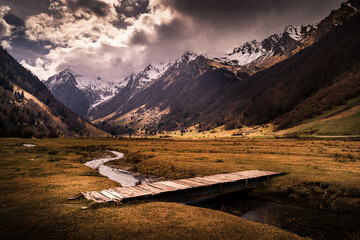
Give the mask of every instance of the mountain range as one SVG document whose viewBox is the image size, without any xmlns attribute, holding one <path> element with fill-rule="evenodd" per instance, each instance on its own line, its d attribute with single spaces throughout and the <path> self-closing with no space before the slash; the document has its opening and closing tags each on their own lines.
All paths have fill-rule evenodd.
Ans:
<svg viewBox="0 0 360 240">
<path fill-rule="evenodd" d="M 68 68 L 48 79 L 45 84 L 54 96 L 61 102 L 84 119 L 88 120 L 100 128 L 113 134 L 132 133 L 137 130 L 146 134 L 166 130 L 184 130 L 195 125 L 199 131 L 208 130 L 224 124 L 226 129 L 239 128 L 244 125 L 253 125 L 271 123 L 275 124 L 278 130 L 294 126 L 359 96 L 360 90 L 360 39 L 359 35 L 360 23 L 359 11 L 360 7 L 360 0 L 348 0 L 319 23 L 312 25 L 295 26 L 291 25 L 287 26 L 282 33 L 272 35 L 262 41 L 252 40 L 234 48 L 231 53 L 220 56 L 211 56 L 188 52 L 175 61 L 157 64 L 149 64 L 145 69 L 122 80 L 107 82 L 100 78 L 92 79 L 77 73 Z"/>
<path fill-rule="evenodd" d="M 112 98 L 90 110 L 88 114 L 89 119 L 95 123 L 105 122 L 117 125 L 124 124 L 144 131 L 184 129 L 194 125 L 201 129 L 210 129 L 224 124 L 229 128 L 272 122 L 278 124 L 278 129 L 290 127 L 317 115 L 358 95 L 359 91 L 357 80 L 350 76 L 355 75 L 360 58 L 354 57 L 358 52 L 357 25 L 359 2 L 351 0 L 341 6 L 318 24 L 298 27 L 288 25 L 282 34 L 274 34 L 260 43 L 255 40 L 238 47 L 231 53 L 221 57 L 211 57 L 188 52 L 174 62 L 160 75 L 145 86 L 135 91 L 129 87 L 125 87 Z M 336 84 L 340 89 L 336 90 Z"/>
</svg>

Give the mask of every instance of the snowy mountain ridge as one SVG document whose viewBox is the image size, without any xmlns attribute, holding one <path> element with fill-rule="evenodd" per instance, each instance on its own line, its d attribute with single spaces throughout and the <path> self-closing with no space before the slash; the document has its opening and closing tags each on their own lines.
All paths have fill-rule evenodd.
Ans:
<svg viewBox="0 0 360 240">
<path fill-rule="evenodd" d="M 304 44 L 311 32 L 313 32 L 317 27 L 316 23 L 315 25 L 304 25 L 300 26 L 294 25 L 290 25 L 286 26 L 283 33 L 278 34 L 274 34 L 260 42 L 254 39 L 254 40 L 245 43 L 238 47 L 234 48 L 233 52 L 224 56 L 217 58 L 228 63 L 236 65 L 245 66 L 252 63 L 260 64 L 271 57 L 278 54 L 283 55 L 288 55 L 298 46 Z"/>
<path fill-rule="evenodd" d="M 117 83 L 110 82 L 104 81 L 99 77 L 95 79 L 92 79 L 80 74 L 78 74 L 73 71 L 69 67 L 55 75 L 51 77 L 45 82 L 50 91 L 54 88 L 62 84 L 73 84 L 79 89 L 85 91 L 96 91 L 104 95 L 108 95 L 115 94 L 116 88 Z"/>
<path fill-rule="evenodd" d="M 57 98 L 60 100 L 67 106 L 75 112 L 82 116 L 87 112 L 86 108 L 91 108 L 103 102 L 112 97 L 116 94 L 117 90 L 118 83 L 108 82 L 103 80 L 99 77 L 95 79 L 92 79 L 80 74 L 73 72 L 69 67 L 55 75 L 51 77 L 46 81 L 44 83 L 53 94 Z"/>
<path fill-rule="evenodd" d="M 174 61 L 156 63 L 154 64 L 150 64 L 137 74 L 132 74 L 123 80 L 123 83 L 126 83 L 125 88 L 133 89 L 133 95 L 138 91 L 144 88 L 150 84 L 150 83 L 159 78 L 168 70 L 173 67 L 177 67 L 182 64 L 187 64 L 195 60 L 199 55 L 193 52 L 186 51 L 181 57 Z"/>
<path fill-rule="evenodd" d="M 169 63 L 165 63 L 161 62 L 163 63 L 154 64 L 150 64 L 141 71 L 139 73 L 135 74 L 134 73 L 127 77 L 123 80 L 123 83 L 127 83 L 126 84 L 123 88 L 131 89 L 133 92 L 132 96 L 133 95 L 138 91 L 140 90 L 158 78 L 166 72 L 172 64 L 171 62 Z"/>
</svg>

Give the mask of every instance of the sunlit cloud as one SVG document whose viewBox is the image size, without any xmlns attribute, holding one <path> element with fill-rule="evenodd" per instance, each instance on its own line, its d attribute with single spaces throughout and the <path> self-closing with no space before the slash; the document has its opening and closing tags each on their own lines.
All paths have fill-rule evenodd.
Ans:
<svg viewBox="0 0 360 240">
<path fill-rule="evenodd" d="M 0 38 L 11 36 L 12 30 L 13 27 L 9 24 L 6 22 L 4 18 L 6 14 L 10 11 L 10 7 L 6 6 L 0 6 Z"/>
<path fill-rule="evenodd" d="M 2 42 L 1 40 L 1 45 L 4 49 L 8 50 L 12 50 L 12 48 L 11 43 L 7 40 L 3 40 Z"/>
<path fill-rule="evenodd" d="M 42 13 L 30 17 L 25 21 L 26 33 L 27 38 L 32 41 L 50 41 L 54 46 L 47 55 L 43 57 L 43 63 L 31 67 L 29 63 L 22 61 L 22 64 L 27 67 L 42 79 L 45 79 L 59 71 L 66 66 L 73 66 L 74 69 L 80 71 L 92 76 L 99 75 L 106 79 L 113 80 L 120 80 L 132 72 L 140 70 L 149 60 L 148 47 L 145 45 L 158 40 L 154 33 L 159 25 L 171 22 L 174 17 L 170 9 L 157 6 L 155 2 L 150 2 L 148 11 L 135 17 L 129 17 L 119 16 L 116 11 L 116 7 L 120 6 L 121 2 L 109 0 L 102 2 L 107 5 L 106 10 L 102 11 L 94 9 L 96 5 L 94 0 L 90 3 L 81 1 L 72 1 L 68 2 L 59 0 L 52 3 L 49 8 L 50 14 Z M 122 18 L 130 25 L 125 28 L 118 28 L 112 23 L 118 20 L 118 16 Z"/>
</svg>

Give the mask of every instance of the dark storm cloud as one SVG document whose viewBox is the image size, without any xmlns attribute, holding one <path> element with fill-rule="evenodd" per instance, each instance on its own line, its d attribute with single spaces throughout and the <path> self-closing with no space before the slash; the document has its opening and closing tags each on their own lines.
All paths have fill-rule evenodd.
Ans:
<svg viewBox="0 0 360 240">
<path fill-rule="evenodd" d="M 50 4 L 50 0 L 1 0 L 0 5 L 10 6 L 9 7 L 11 8 L 10 13 L 24 20 L 26 19 L 26 17 L 44 12 L 48 12 L 48 9 Z"/>
<path fill-rule="evenodd" d="M 245 20 L 266 14 L 271 13 L 280 15 L 295 11 L 299 13 L 303 18 L 307 17 L 314 17 L 319 16 L 319 11 L 323 11 L 325 7 L 331 5 L 338 7 L 341 1 L 337 0 L 268 0 L 209 0 L 163 0 L 162 2 L 166 5 L 171 7 L 184 14 L 194 18 L 199 21 L 216 24 L 227 23 L 239 23 L 239 21 Z"/>
<path fill-rule="evenodd" d="M 26 38 L 24 30 L 23 25 L 19 19 L 14 18 L 15 22 L 9 20 L 15 27 L 11 39 L 11 43 L 12 49 L 9 51 L 12 56 L 20 62 L 24 60 L 32 64 L 34 64 L 37 57 L 43 56 L 49 53 L 51 44 L 49 41 L 41 41 L 33 42 L 35 41 L 30 41 Z"/>
<path fill-rule="evenodd" d="M 149 2 L 149 0 L 140 0 L 136 1 L 132 0 L 132 1 L 127 0 L 123 0 L 120 5 L 115 7 L 116 12 L 119 16 L 118 20 L 114 21 L 113 24 L 115 27 L 124 29 L 132 24 L 126 21 L 127 18 L 136 18 L 140 16 L 142 14 L 147 13 L 149 12 L 148 8 Z"/>
<path fill-rule="evenodd" d="M 35 65 L 35 61 L 37 57 L 40 57 L 45 55 L 49 53 L 49 49 L 45 49 L 44 47 L 44 43 L 27 41 L 26 38 L 22 38 L 18 37 L 18 38 L 13 39 L 11 43 L 12 47 L 12 50 L 9 50 L 10 54 L 16 59 L 20 62 L 24 60 L 29 63 L 33 65 Z"/>
<path fill-rule="evenodd" d="M 145 32 L 143 31 L 136 30 L 133 34 L 130 40 L 130 43 L 134 45 L 144 45 L 148 43 L 149 41 L 147 36 Z"/>
<path fill-rule="evenodd" d="M 24 20 L 13 14 L 9 13 L 10 14 L 7 14 L 4 18 L 7 23 L 14 26 L 19 27 L 24 26 Z"/>
<path fill-rule="evenodd" d="M 123 0 L 120 6 L 116 7 L 116 10 L 118 14 L 122 14 L 126 17 L 136 17 L 140 15 L 141 14 L 148 12 L 148 10 L 149 0 L 141 0 L 135 1 Z"/>
<path fill-rule="evenodd" d="M 194 32 L 180 19 L 174 19 L 169 23 L 165 23 L 161 25 L 159 25 L 154 29 L 156 30 L 158 39 L 167 40 L 175 40 L 182 39 L 188 37 L 192 34 L 196 34 L 196 32 Z"/>
<path fill-rule="evenodd" d="M 74 10 L 80 9 L 81 8 L 90 11 L 96 15 L 100 17 L 104 17 L 107 16 L 110 11 L 110 6 L 106 3 L 102 1 L 96 0 L 78 0 L 74 1 L 70 1 L 68 6 Z"/>
</svg>

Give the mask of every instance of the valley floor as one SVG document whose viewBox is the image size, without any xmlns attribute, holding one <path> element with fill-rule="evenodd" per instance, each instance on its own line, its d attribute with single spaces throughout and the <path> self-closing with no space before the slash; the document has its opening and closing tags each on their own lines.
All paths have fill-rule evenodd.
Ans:
<svg viewBox="0 0 360 240">
<path fill-rule="evenodd" d="M 360 212 L 360 141 L 277 139 L 258 139 L 228 138 L 208 140 L 136 139 L 0 139 L 0 157 L 1 161 L 0 178 L 0 239 L 113 239 L 170 239 L 299 239 L 298 236 L 272 227 L 247 221 L 227 213 L 173 203 L 146 201 L 129 203 L 103 208 L 92 208 L 86 211 L 79 209 L 88 203 L 84 200 L 67 201 L 68 196 L 74 196 L 84 191 L 99 190 L 119 186 L 119 184 L 99 175 L 96 170 L 86 167 L 83 163 L 106 154 L 108 149 L 125 153 L 125 158 L 112 162 L 113 165 L 129 168 L 134 171 L 169 179 L 175 179 L 255 169 L 285 172 L 285 175 L 269 180 L 250 194 L 253 196 L 315 208 L 341 212 Z M 34 144 L 34 147 L 24 147 L 24 144 Z"/>
</svg>

